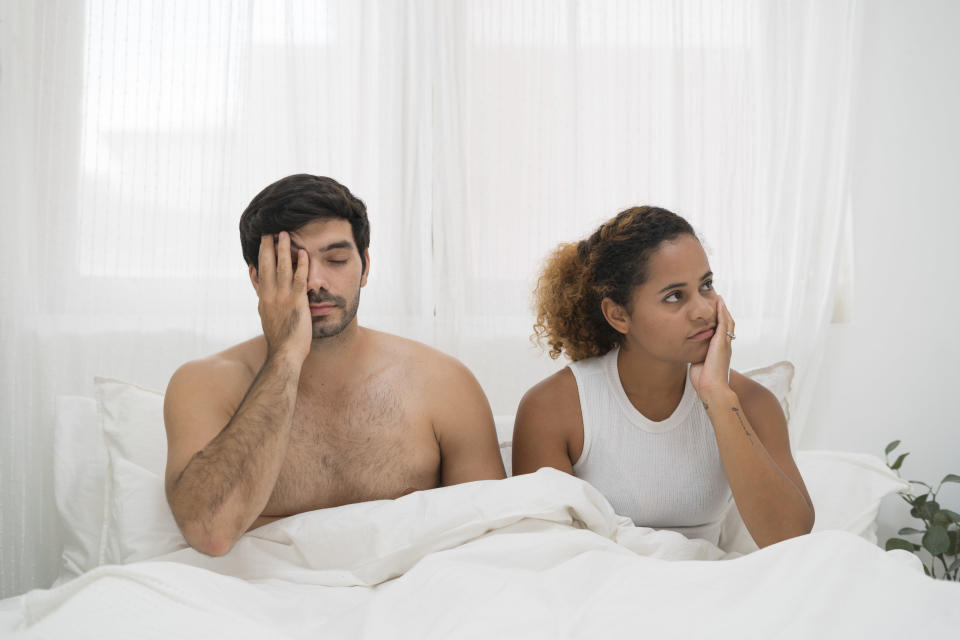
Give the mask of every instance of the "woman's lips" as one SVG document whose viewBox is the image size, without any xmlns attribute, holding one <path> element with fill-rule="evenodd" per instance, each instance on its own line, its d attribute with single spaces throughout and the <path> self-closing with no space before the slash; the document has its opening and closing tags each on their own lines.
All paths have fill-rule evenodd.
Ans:
<svg viewBox="0 0 960 640">
<path fill-rule="evenodd" d="M 692 336 L 689 339 L 697 341 L 708 339 L 712 337 L 715 332 L 715 328 L 710 328 Z"/>
</svg>

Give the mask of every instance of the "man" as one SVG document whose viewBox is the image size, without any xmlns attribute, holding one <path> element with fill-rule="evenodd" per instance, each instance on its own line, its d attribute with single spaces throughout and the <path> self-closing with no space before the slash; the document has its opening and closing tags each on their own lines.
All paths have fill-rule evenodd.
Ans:
<svg viewBox="0 0 960 640">
<path fill-rule="evenodd" d="M 255 197 L 240 219 L 241 241 L 252 284 L 257 292 L 263 335 L 177 369 L 168 386 L 164 410 L 168 441 L 166 492 L 173 514 L 189 545 L 215 557 L 226 553 L 244 532 L 276 519 L 310 510 L 370 500 L 395 498 L 414 491 L 475 480 L 505 478 L 492 415 L 482 389 L 467 368 L 452 358 L 422 344 L 358 326 L 356 316 L 360 292 L 369 275 L 369 225 L 364 204 L 334 179 L 309 175 L 293 175 L 272 184 Z"/>
</svg>

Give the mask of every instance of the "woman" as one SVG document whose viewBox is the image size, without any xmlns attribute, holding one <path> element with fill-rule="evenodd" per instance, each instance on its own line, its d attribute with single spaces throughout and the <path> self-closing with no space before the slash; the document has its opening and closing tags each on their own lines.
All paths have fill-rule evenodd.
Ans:
<svg viewBox="0 0 960 640">
<path fill-rule="evenodd" d="M 735 324 L 721 297 L 714 290 L 708 259 L 690 224 L 679 216 L 661 208 L 637 207 L 621 212 L 580 243 L 560 245 L 548 259 L 536 289 L 537 336 L 548 343 L 553 359 L 564 353 L 574 362 L 527 391 L 518 408 L 513 437 L 513 473 L 529 473 L 547 465 L 585 479 L 603 493 L 620 514 L 630 516 L 638 526 L 671 529 L 718 544 L 721 524 L 732 495 L 748 530 L 760 548 L 811 531 L 815 511 L 790 451 L 785 416 L 775 396 L 764 387 L 729 368 Z"/>
</svg>

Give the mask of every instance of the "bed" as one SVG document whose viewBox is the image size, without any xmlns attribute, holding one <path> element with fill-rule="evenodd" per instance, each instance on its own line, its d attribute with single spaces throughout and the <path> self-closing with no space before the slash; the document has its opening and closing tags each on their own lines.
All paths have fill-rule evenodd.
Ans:
<svg viewBox="0 0 960 640">
<path fill-rule="evenodd" d="M 718 546 L 675 533 L 634 526 L 586 482 L 551 469 L 501 481 L 475 482 L 411 494 L 395 500 L 370 502 L 304 513 L 268 524 L 245 535 L 228 555 L 214 559 L 187 548 L 165 503 L 161 479 L 165 455 L 161 394 L 121 381 L 97 378 L 94 398 L 58 397 L 55 437 L 55 492 L 64 540 L 61 574 L 55 585 L 0 602 L 0 635 L 46 638 L 204 637 L 255 638 L 511 637 L 526 638 L 645 636 L 660 638 L 707 636 L 724 638 L 895 637 L 960 628 L 960 585 L 926 578 L 918 559 L 906 551 L 885 552 L 876 545 L 876 516 L 881 498 L 908 487 L 875 456 L 828 451 L 798 451 L 795 456 L 818 512 L 814 532 L 757 551 L 732 502 Z M 786 402 L 792 366 L 780 363 L 750 373 Z M 497 417 L 502 452 L 509 469 L 511 416 Z"/>
</svg>

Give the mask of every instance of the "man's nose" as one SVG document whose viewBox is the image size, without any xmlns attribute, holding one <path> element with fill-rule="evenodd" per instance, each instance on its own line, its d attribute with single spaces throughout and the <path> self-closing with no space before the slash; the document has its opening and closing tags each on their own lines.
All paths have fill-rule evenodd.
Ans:
<svg viewBox="0 0 960 640">
<path fill-rule="evenodd" d="M 308 292 L 318 292 L 321 290 L 329 291 L 329 281 L 327 272 L 318 261 L 311 261 L 308 271 L 307 278 L 307 286 Z"/>
</svg>

